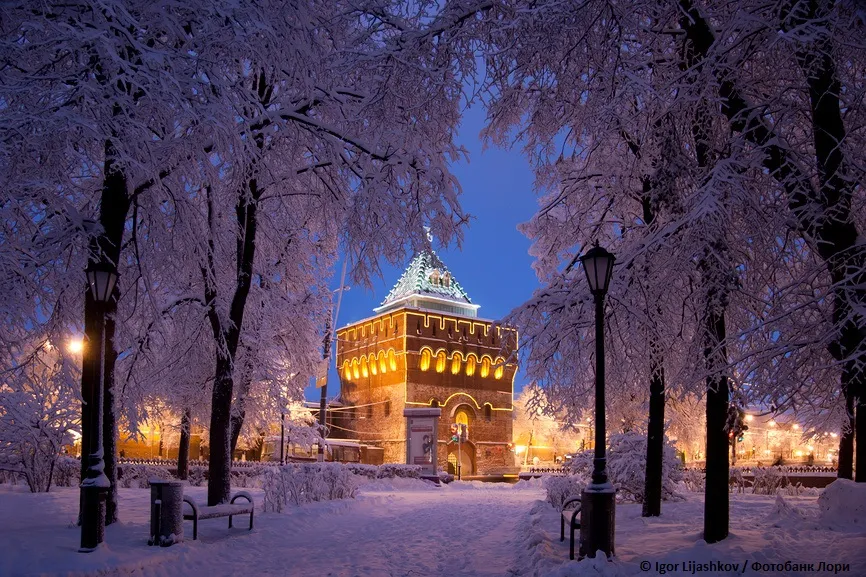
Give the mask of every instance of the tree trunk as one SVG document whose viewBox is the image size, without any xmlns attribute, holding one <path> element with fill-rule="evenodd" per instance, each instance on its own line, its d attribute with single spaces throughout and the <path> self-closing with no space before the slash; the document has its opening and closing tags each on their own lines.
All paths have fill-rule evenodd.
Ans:
<svg viewBox="0 0 866 577">
<path fill-rule="evenodd" d="M 191 410 L 187 407 L 182 414 L 180 429 L 180 437 L 178 453 L 177 475 L 178 479 L 187 480 L 189 471 L 189 457 L 191 430 Z"/>
<path fill-rule="evenodd" d="M 89 242 L 89 263 L 109 262 L 116 266 L 118 265 L 125 224 L 130 205 L 126 176 L 123 171 L 115 167 L 115 150 L 111 141 L 107 140 L 104 145 L 103 185 L 101 194 L 99 222 L 102 227 L 101 233 L 92 237 Z M 106 366 L 100 366 L 98 359 L 93 359 L 93 355 L 98 355 L 102 334 L 98 324 L 104 322 L 102 305 L 93 299 L 89 286 L 86 283 L 86 294 L 84 302 L 84 317 L 86 346 L 82 371 L 82 384 L 103 379 L 107 382 L 113 382 L 113 374 L 109 376 L 102 376 Z M 87 457 L 84 453 L 85 447 L 89 446 L 91 435 L 96 433 L 89 430 L 90 426 L 82 426 L 82 480 L 86 474 Z M 90 423 L 92 416 L 88 407 L 82 407 L 82 423 Z M 119 289 L 116 285 L 114 296 L 119 299 Z M 103 437 L 103 450 L 107 440 Z M 83 505 L 83 494 L 80 503 Z"/>
<path fill-rule="evenodd" d="M 856 464 L 854 480 L 859 483 L 866 482 L 866 400 L 861 395 L 858 399 L 855 409 L 854 437 L 856 441 L 855 452 Z"/>
<path fill-rule="evenodd" d="M 646 517 L 659 516 L 661 512 L 663 468 L 665 402 L 665 385 L 664 358 L 656 335 L 650 335 L 650 392 L 647 437 L 645 480 L 645 491 L 642 516 Z M 644 177 L 642 202 L 644 221 L 649 228 L 655 222 L 655 212 L 652 205 L 651 193 L 654 187 L 651 179 Z"/>
<path fill-rule="evenodd" d="M 217 353 L 213 391 L 209 438 L 210 454 L 208 488 L 208 506 L 228 502 L 231 488 L 230 483 L 232 429 L 231 410 L 234 384 L 233 375 L 246 304 L 251 284 L 256 244 L 257 216 L 257 201 L 261 193 L 254 178 L 249 180 L 246 188 L 240 190 L 236 207 L 236 215 L 239 231 L 237 243 L 236 283 L 229 310 L 228 321 L 224 327 L 217 308 L 216 266 L 214 259 L 213 237 L 210 238 L 206 267 L 203 271 L 205 284 L 205 301 L 212 330 L 217 346 Z M 211 234 L 214 230 L 214 208 L 208 191 L 208 218 Z"/>
<path fill-rule="evenodd" d="M 715 543 L 727 538 L 729 530 L 729 484 L 728 439 L 726 427 L 729 404 L 729 388 L 727 376 L 719 372 L 719 367 L 723 366 L 727 356 L 724 344 L 726 333 L 724 314 L 712 310 L 707 316 L 705 329 L 708 333 L 708 343 L 704 350 L 707 367 L 711 372 L 707 377 L 706 428 L 707 426 L 706 477 L 704 518 L 704 540 L 708 543 Z"/>
<path fill-rule="evenodd" d="M 234 407 L 232 413 L 230 420 L 231 422 L 231 433 L 230 450 L 232 456 L 236 450 L 240 432 L 245 418 L 245 409 Z M 236 399 L 235 404 L 240 403 Z"/>
<path fill-rule="evenodd" d="M 117 405 L 114 393 L 114 371 L 118 355 L 115 346 L 117 303 L 119 296 L 119 289 L 115 287 L 112 297 L 106 306 L 105 325 L 104 378 L 105 393 L 103 408 L 103 444 L 105 464 L 105 472 L 110 482 L 106 503 L 106 513 L 105 524 L 109 525 L 118 521 L 118 492 L 117 469 L 117 422 L 116 413 Z"/>
<path fill-rule="evenodd" d="M 210 422 L 209 439 L 210 453 L 209 458 L 208 505 L 212 506 L 228 502 L 230 497 L 231 441 L 231 427 L 230 414 L 233 383 L 231 371 L 231 361 L 222 353 L 218 353 L 216 371 L 212 397 L 212 406 Z"/>
<path fill-rule="evenodd" d="M 846 406 L 846 413 L 848 417 L 848 422 L 842 428 L 840 433 L 837 477 L 847 479 L 853 480 L 854 476 L 853 470 L 854 456 L 854 441 L 856 424 L 854 410 L 854 398 L 850 390 L 843 388 Z"/>
<path fill-rule="evenodd" d="M 663 464 L 665 397 L 665 388 L 664 369 L 656 350 L 657 346 L 653 343 L 651 351 L 651 370 L 648 427 L 645 479 L 645 495 L 642 513 L 643 517 L 659 516 L 661 512 Z"/>
</svg>

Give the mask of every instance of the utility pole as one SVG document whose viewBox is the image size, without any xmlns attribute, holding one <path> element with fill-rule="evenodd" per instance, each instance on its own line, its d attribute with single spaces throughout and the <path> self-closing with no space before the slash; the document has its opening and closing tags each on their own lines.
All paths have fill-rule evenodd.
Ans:
<svg viewBox="0 0 866 577">
<path fill-rule="evenodd" d="M 321 429 L 322 438 L 318 445 L 318 449 L 317 462 L 324 462 L 324 453 L 326 430 L 326 408 L 327 386 L 331 338 L 331 320 L 329 316 L 326 322 L 325 333 L 323 341 L 323 363 L 325 375 L 322 378 L 320 404 L 319 422 Z"/>
</svg>

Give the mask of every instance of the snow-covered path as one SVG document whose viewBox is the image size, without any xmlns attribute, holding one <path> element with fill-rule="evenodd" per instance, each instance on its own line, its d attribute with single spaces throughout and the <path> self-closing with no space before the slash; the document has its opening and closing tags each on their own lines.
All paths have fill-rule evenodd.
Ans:
<svg viewBox="0 0 866 577">
<path fill-rule="evenodd" d="M 517 491 L 489 485 L 460 490 L 453 487 L 429 490 L 390 492 L 367 492 L 355 500 L 316 504 L 282 515 L 262 516 L 254 534 L 235 534 L 227 538 L 221 522 L 209 523 L 201 543 L 189 545 L 178 562 L 147 569 L 142 575 L 194 574 L 206 567 L 208 577 L 237 575 L 240 568 L 254 565 L 256 575 L 375 576 L 504 576 L 513 564 L 516 525 L 541 492 Z"/>
<path fill-rule="evenodd" d="M 149 490 L 121 490 L 122 524 L 107 529 L 105 548 L 89 555 L 74 553 L 79 533 L 64 517 L 73 518 L 74 494 L 64 495 L 68 490 L 41 496 L 19 495 L 7 504 L 38 500 L 55 511 L 36 524 L 46 539 L 21 538 L 14 530 L 6 532 L 9 545 L 5 561 L 0 561 L 0 575 L 130 575 L 145 577 L 165 577 L 179 575 L 214 577 L 251 574 L 258 576 L 372 577 L 399 576 L 506 576 L 515 563 L 518 522 L 524 520 L 533 502 L 545 494 L 538 485 L 521 490 L 509 485 L 462 483 L 436 488 L 413 480 L 395 490 L 386 484 L 367 488 L 354 500 L 314 503 L 279 514 L 257 514 L 254 531 L 246 531 L 246 518 L 237 518 L 234 529 L 228 530 L 226 518 L 201 521 L 198 541 L 191 541 L 191 522 L 185 522 L 186 543 L 167 548 L 146 547 Z M 205 488 L 186 489 L 196 500 L 204 500 Z M 257 504 L 261 504 L 261 492 L 254 492 Z"/>
</svg>

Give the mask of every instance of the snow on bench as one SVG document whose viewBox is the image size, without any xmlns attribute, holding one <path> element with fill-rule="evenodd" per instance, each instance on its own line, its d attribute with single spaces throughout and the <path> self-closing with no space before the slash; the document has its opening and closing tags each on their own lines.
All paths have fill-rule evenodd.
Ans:
<svg viewBox="0 0 866 577">
<path fill-rule="evenodd" d="M 578 518 L 581 508 L 581 497 L 574 497 L 566 500 L 563 505 L 561 511 L 561 533 L 560 542 L 564 541 L 565 537 L 565 523 L 568 522 L 570 529 L 570 559 L 574 560 L 575 529 L 580 529 L 581 526 Z M 575 502 L 577 506 L 573 509 L 568 509 L 567 507 Z"/>
<path fill-rule="evenodd" d="M 224 503 L 213 506 L 199 506 L 189 497 L 185 496 L 182 501 L 189 504 L 192 510 L 188 513 L 184 512 L 183 520 L 193 520 L 193 540 L 197 540 L 197 526 L 199 520 L 223 517 L 229 517 L 228 527 L 233 528 L 233 516 L 241 514 L 250 514 L 249 530 L 253 530 L 254 504 L 251 495 L 244 491 L 242 491 L 235 494 L 235 495 L 228 504 Z M 239 498 L 247 499 L 248 503 L 234 503 Z"/>
</svg>

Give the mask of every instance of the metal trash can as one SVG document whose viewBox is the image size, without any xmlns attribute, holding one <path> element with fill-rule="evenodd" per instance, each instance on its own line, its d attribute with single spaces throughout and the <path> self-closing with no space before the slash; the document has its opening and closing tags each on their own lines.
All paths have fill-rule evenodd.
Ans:
<svg viewBox="0 0 866 577">
<path fill-rule="evenodd" d="M 183 482 L 178 480 L 168 480 L 150 479 L 149 483 L 151 488 L 151 513 L 149 545 L 169 546 L 183 541 Z"/>
</svg>

